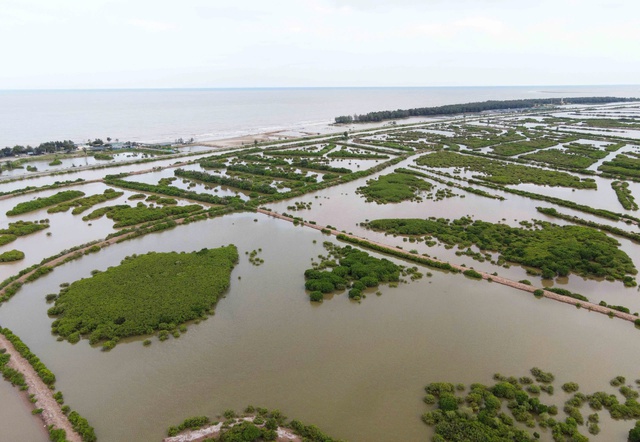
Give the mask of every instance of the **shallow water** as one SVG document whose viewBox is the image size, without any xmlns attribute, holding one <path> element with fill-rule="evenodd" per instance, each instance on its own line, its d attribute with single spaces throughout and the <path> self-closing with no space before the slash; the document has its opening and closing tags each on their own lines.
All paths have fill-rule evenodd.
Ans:
<svg viewBox="0 0 640 442">
<path fill-rule="evenodd" d="M 557 374 L 558 384 L 573 379 L 586 391 L 605 388 L 614 375 L 638 376 L 640 341 L 632 325 L 545 300 L 501 286 L 437 272 L 432 277 L 391 289 L 383 286 L 380 298 L 371 293 L 361 304 L 350 302 L 344 293 L 317 305 L 311 304 L 304 292 L 303 270 L 310 267 L 311 258 L 325 252 L 320 243 L 328 238 L 320 233 L 256 214 L 240 214 L 198 223 L 122 243 L 56 269 L 53 273 L 27 286 L 0 310 L 0 322 L 18 334 L 58 377 L 57 385 L 72 408 L 79 410 L 94 425 L 101 441 L 160 440 L 165 428 L 191 415 L 214 415 L 228 408 L 242 409 L 249 403 L 283 410 L 287 415 L 315 423 L 333 436 L 354 441 L 376 440 L 419 440 L 429 435 L 429 429 L 420 422 L 422 387 L 432 381 L 490 382 L 491 372 L 524 376 L 530 367 L 538 365 Z M 58 284 L 89 276 L 90 271 L 117 264 L 126 255 L 148 251 L 193 250 L 236 243 L 241 259 L 233 273 L 231 289 L 208 321 L 190 327 L 184 336 L 144 348 L 140 339 L 121 344 L 107 354 L 83 341 L 75 345 L 57 341 L 49 332 L 51 320 L 46 314 L 45 294 L 57 290 Z M 627 424 L 605 423 L 601 440 L 619 440 Z M 243 252 L 261 248 L 265 265 L 252 267 Z M 597 354 L 599 364 L 590 363 Z"/>
<path fill-rule="evenodd" d="M 11 384 L 3 380 L 0 384 L 0 419 L 2 423 L 2 430 L 0 434 L 0 440 L 9 442 L 14 441 L 44 442 L 49 440 L 48 434 L 41 418 L 30 413 L 34 406 L 28 400 L 27 394 L 19 391 L 17 387 L 12 387 Z"/>
<path fill-rule="evenodd" d="M 419 418 L 428 409 L 422 402 L 426 383 L 441 381 L 490 384 L 493 372 L 524 377 L 534 365 L 556 374 L 556 394 L 549 400 L 561 406 L 566 397 L 558 387 L 567 381 L 578 382 L 585 393 L 601 390 L 613 392 L 607 381 L 620 374 L 631 382 L 640 376 L 640 334 L 632 324 L 494 284 L 420 267 L 423 273 L 432 272 L 434 276 L 394 288 L 381 286 L 381 297 L 372 289 L 361 303 L 349 302 L 346 292 L 328 297 L 321 305 L 310 303 L 304 289 L 304 270 L 325 251 L 321 243 L 337 239 L 260 214 L 242 213 L 191 224 L 117 244 L 57 268 L 53 273 L 23 287 L 13 299 L 0 308 L 0 325 L 11 328 L 55 373 L 67 403 L 90 421 L 101 441 L 159 441 L 168 427 L 196 414 L 214 416 L 229 408 L 241 410 L 248 404 L 280 409 L 290 417 L 315 424 L 334 437 L 354 441 L 385 440 L 425 440 L 432 432 Z M 190 328 L 182 337 L 142 347 L 143 338 L 127 340 L 108 353 L 90 347 L 85 339 L 74 346 L 51 335 L 45 295 L 59 291 L 59 284 L 90 276 L 91 271 L 117 265 L 125 256 L 150 251 L 190 251 L 230 244 L 238 246 L 241 259 L 231 275 L 231 288 L 217 306 L 215 316 Z M 534 208 L 552 205 L 505 193 L 503 202 L 452 189 L 458 196 L 441 200 L 381 205 L 366 202 L 355 191 L 368 180 L 413 163 L 412 157 L 387 170 L 346 184 L 267 206 L 281 213 L 296 202 L 311 202 L 311 209 L 294 212 L 297 216 L 375 240 L 455 262 L 517 280 L 528 279 L 537 287 L 543 283 L 518 266 L 505 268 L 455 255 L 457 248 L 431 247 L 364 229 L 358 224 L 369 219 L 432 216 L 454 219 L 464 216 L 516 226 L 520 220 L 547 219 Z M 19 248 L 28 256 L 20 262 L 0 267 L 1 279 L 66 248 L 101 238 L 114 231 L 112 221 L 104 218 L 87 223 L 70 213 L 48 214 L 43 210 L 15 217 L 26 220 L 51 219 L 51 228 L 17 240 L 1 249 Z M 597 303 L 602 299 L 640 311 L 640 297 L 636 288 L 624 288 L 621 282 L 604 282 L 572 276 L 551 283 L 584 294 Z M 520 188 L 623 212 L 607 180 L 598 178 L 598 190 L 578 190 L 524 185 Z M 0 423 L 15 422 L 15 434 L 36 434 L 31 440 L 41 440 L 23 397 L 3 383 Z M 601 412 L 601 434 L 595 440 L 624 440 L 632 422 L 612 422 Z M 173 159 L 149 164 L 75 173 L 69 176 L 98 176 L 177 162 Z M 173 175 L 173 169 L 134 176 L 133 180 L 151 183 Z M 33 193 L 0 201 L 0 213 L 37 196 Z M 640 251 L 634 242 L 620 238 L 621 246 L 638 266 Z M 245 253 L 262 248 L 263 266 L 251 266 Z M 104 192 L 104 183 L 73 186 L 89 195 Z M 55 181 L 58 177 L 25 179 L 18 187 Z M 557 210 L 602 223 L 615 223 L 563 208 Z M 371 161 L 342 160 L 334 164 L 370 167 Z M 123 197 L 94 207 L 124 203 L 133 192 L 128 190 Z M 544 440 L 550 440 L 550 433 L 538 429 Z M 53 190 L 39 193 L 38 197 L 57 193 Z M 200 183 L 191 190 L 206 191 Z M 6 403 L 12 412 L 1 413 Z"/>
</svg>

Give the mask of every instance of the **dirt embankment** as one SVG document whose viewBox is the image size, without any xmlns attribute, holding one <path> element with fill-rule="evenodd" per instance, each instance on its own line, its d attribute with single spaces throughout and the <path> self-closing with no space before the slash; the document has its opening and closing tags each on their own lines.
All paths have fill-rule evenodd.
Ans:
<svg viewBox="0 0 640 442">
<path fill-rule="evenodd" d="M 66 439 L 70 442 L 82 442 L 80 435 L 74 431 L 72 426 L 67 417 L 61 410 L 60 406 L 53 397 L 54 391 L 47 386 L 37 374 L 29 362 L 15 349 L 11 343 L 4 335 L 0 334 L 0 347 L 5 348 L 7 353 L 11 356 L 8 366 L 22 373 L 28 388 L 26 392 L 34 395 L 35 401 L 35 408 L 40 408 L 44 411 L 40 415 L 46 425 L 52 425 L 56 428 L 66 430 Z"/>
<path fill-rule="evenodd" d="M 223 422 L 196 430 L 188 430 L 176 436 L 164 438 L 162 442 L 199 442 L 209 438 L 217 438 L 222 430 Z M 279 427 L 276 429 L 277 435 L 276 442 L 301 442 L 301 437 L 295 434 L 287 428 Z M 251 423 L 256 416 L 250 416 L 246 417 L 240 418 L 234 423 L 229 426 L 236 425 L 244 421 L 251 421 Z M 263 425 L 257 425 L 260 427 Z"/>
</svg>

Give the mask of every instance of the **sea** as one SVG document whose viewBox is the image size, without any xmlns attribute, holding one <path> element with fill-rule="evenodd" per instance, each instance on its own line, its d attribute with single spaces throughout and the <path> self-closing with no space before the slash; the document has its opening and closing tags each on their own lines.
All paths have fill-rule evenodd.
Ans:
<svg viewBox="0 0 640 442">
<path fill-rule="evenodd" d="M 79 144 L 95 138 L 142 142 L 172 142 L 180 138 L 198 141 L 209 141 L 270 132 L 287 131 L 291 133 L 325 133 L 336 116 L 358 114 L 374 111 L 401 109 L 490 100 L 560 97 L 599 96 L 640 97 L 640 85 L 599 85 L 595 86 L 534 86 L 468 87 L 301 88 L 173 89 L 43 90 L 0 90 L 0 148 L 17 145 L 36 146 L 42 142 L 69 139 Z"/>
</svg>

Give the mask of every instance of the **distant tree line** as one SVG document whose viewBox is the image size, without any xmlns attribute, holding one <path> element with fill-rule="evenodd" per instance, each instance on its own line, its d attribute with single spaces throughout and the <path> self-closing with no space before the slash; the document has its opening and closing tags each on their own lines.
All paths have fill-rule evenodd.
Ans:
<svg viewBox="0 0 640 442">
<path fill-rule="evenodd" d="M 63 151 L 67 152 L 75 149 L 76 147 L 74 142 L 70 140 L 65 140 L 63 141 L 51 141 L 43 143 L 36 147 L 28 146 L 16 145 L 13 147 L 5 147 L 0 151 L 3 157 L 9 157 L 19 155 L 32 153 L 35 154 L 53 153 Z"/>
<path fill-rule="evenodd" d="M 638 101 L 638 98 L 602 97 L 577 97 L 572 99 L 555 98 L 508 100 L 493 100 L 482 102 L 478 102 L 430 107 L 371 112 L 360 115 L 346 115 L 335 117 L 335 122 L 345 124 L 363 122 L 377 122 L 392 119 L 396 119 L 417 116 L 432 116 L 469 113 L 475 113 L 492 110 L 523 109 L 544 105 L 579 104 L 601 104 L 615 102 L 619 102 Z"/>
</svg>

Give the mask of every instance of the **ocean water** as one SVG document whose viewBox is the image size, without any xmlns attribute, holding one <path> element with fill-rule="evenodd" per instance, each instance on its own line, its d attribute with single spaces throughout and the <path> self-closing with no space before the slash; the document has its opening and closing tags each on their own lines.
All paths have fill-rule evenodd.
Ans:
<svg viewBox="0 0 640 442">
<path fill-rule="evenodd" d="M 529 86 L 507 87 L 435 87 L 413 88 L 270 88 L 248 89 L 146 89 L 124 90 L 40 90 L 0 91 L 0 147 L 20 145 L 36 145 L 45 141 L 69 139 L 79 143 L 88 139 L 109 137 L 123 141 L 160 142 L 192 137 L 197 141 L 207 141 L 245 135 L 291 129 L 317 133 L 332 122 L 334 116 L 382 110 L 430 106 L 496 99 L 596 96 L 640 97 L 640 85 L 619 86 Z"/>
</svg>

